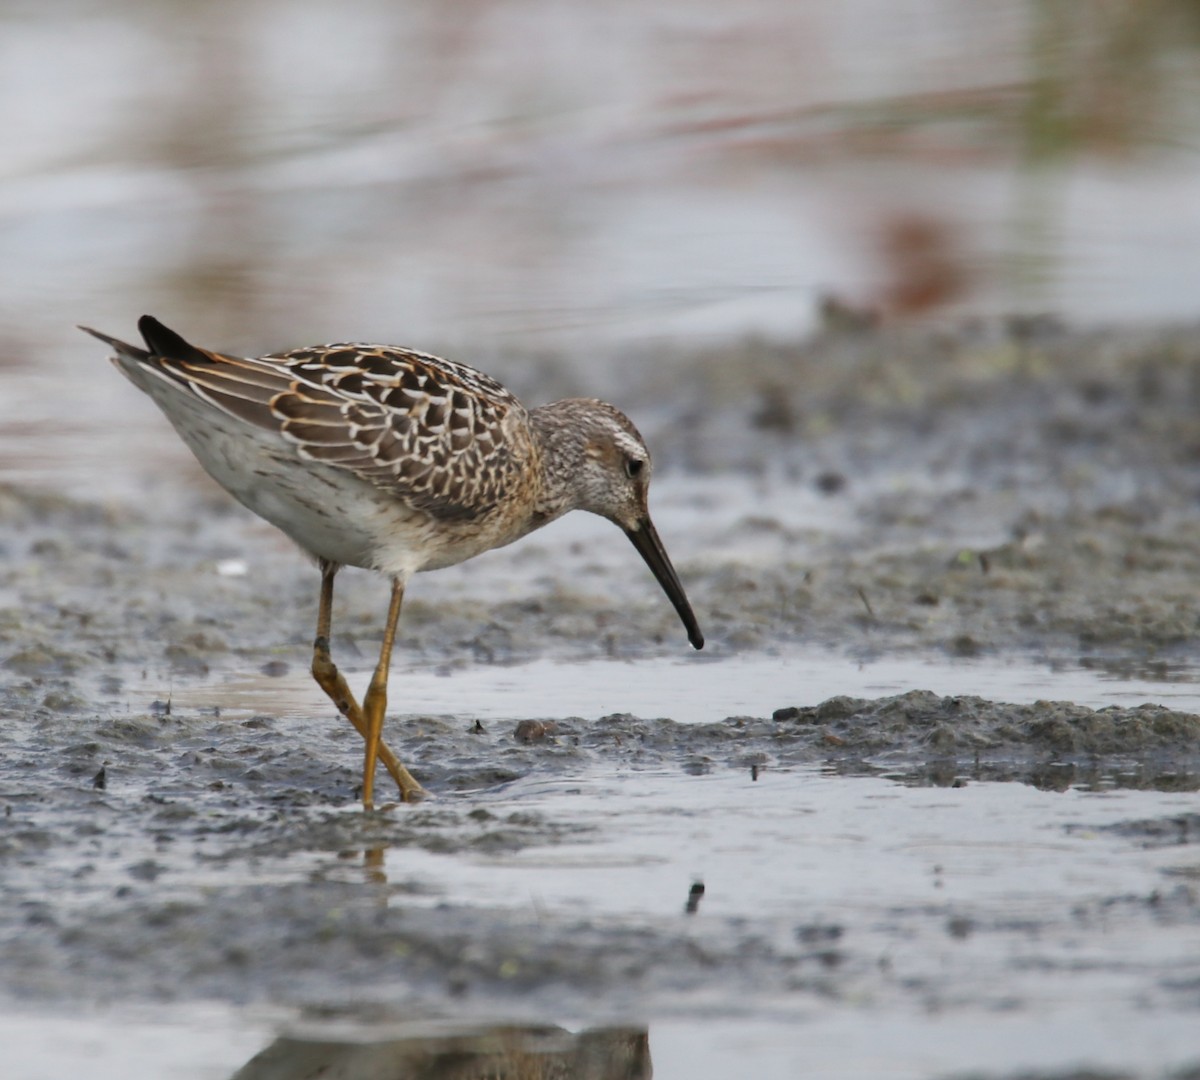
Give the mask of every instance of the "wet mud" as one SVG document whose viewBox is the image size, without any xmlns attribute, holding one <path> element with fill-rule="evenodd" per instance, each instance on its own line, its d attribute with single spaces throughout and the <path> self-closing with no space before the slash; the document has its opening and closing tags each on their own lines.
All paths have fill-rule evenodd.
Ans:
<svg viewBox="0 0 1200 1080">
<path fill-rule="evenodd" d="M 703 722 L 600 712 L 584 697 L 573 715 L 547 715 L 530 686 L 525 709 L 481 720 L 455 691 L 455 673 L 548 657 L 580 663 L 675 658 L 687 647 L 673 614 L 616 531 L 546 530 L 517 547 L 413 584 L 396 656 L 447 675 L 444 709 L 426 715 L 393 708 L 386 735 L 434 798 L 364 816 L 357 807 L 361 744 L 329 708 L 231 707 L 221 686 L 249 673 L 267 684 L 303 679 L 310 659 L 318 575 L 288 544 L 168 456 L 172 482 L 149 470 L 150 499 L 92 498 L 11 484 L 0 487 L 0 994 L 11 1003 L 218 1001 L 286 1005 L 313 1017 L 332 1007 L 430 1016 L 579 1016 L 595 1022 L 862 999 L 885 1011 L 914 996 L 931 1008 L 1037 1009 L 1037 994 L 1019 978 L 984 994 L 965 968 L 899 978 L 884 961 L 912 937 L 952 941 L 1075 940 L 1086 953 L 1114 923 L 1157 956 L 1200 932 L 1195 792 L 1200 785 L 1200 715 L 1161 703 L 1092 707 L 1055 696 L 1054 673 L 1065 665 L 1169 686 L 1195 682 L 1200 616 L 1200 331 L 1120 335 L 1067 332 L 1050 323 L 1027 330 L 969 327 L 942 335 L 833 331 L 803 344 L 614 362 L 602 375 L 645 403 L 644 430 L 659 455 L 656 516 L 710 643 L 695 664 L 757 654 L 786 670 L 797 650 L 825 650 L 869 664 L 874 658 L 1015 659 L 1046 665 L 1048 695 L 1034 703 L 917 689 L 875 698 L 852 691 L 812 701 L 787 683 L 761 715 L 704 714 Z M 683 870 L 670 879 L 670 913 L 615 915 L 578 898 L 561 908 L 497 901 L 471 868 L 527 865 L 534 891 L 540 868 L 616 845 L 642 790 L 665 850 L 706 811 L 674 800 L 710 791 L 740 807 L 774 784 L 781 816 L 803 828 L 822 807 L 789 802 L 834 781 L 967 798 L 995 783 L 1019 782 L 1029 797 L 1148 798 L 1147 804 L 1080 803 L 1052 841 L 1177 859 L 1144 867 L 1141 883 L 1076 895 L 1005 922 L 1004 905 L 981 911 L 937 901 L 879 907 L 865 936 L 795 877 L 789 917 L 756 917 L 751 884 L 740 908 L 727 913 Z M 386 590 L 367 574 L 345 574 L 338 580 L 333 655 L 348 671 L 368 671 L 377 652 Z M 1149 959 L 1116 997 L 1194 1011 L 1200 968 Z M 733 809 L 699 852 L 734 843 L 745 821 Z M 1024 957 L 1067 976 L 1057 943 Z M 1044 804 L 1012 811 L 1034 829 Z"/>
<path fill-rule="evenodd" d="M 787 949 L 761 941 L 762 927 L 737 918 L 699 948 L 685 918 L 650 927 L 592 918 L 567 919 L 490 906 L 486 895 L 414 909 L 409 902 L 439 895 L 417 876 L 393 880 L 382 868 L 384 851 L 402 867 L 405 851 L 490 861 L 609 838 L 620 829 L 620 803 L 595 820 L 526 806 L 524 792 L 540 783 L 603 785 L 619 775 L 659 796 L 664 775 L 686 783 L 716 776 L 746 786 L 784 779 L 802 791 L 805 773 L 879 777 L 909 785 L 960 789 L 979 781 L 1020 781 L 1043 790 L 1194 792 L 1200 785 L 1200 717 L 1151 706 L 1094 710 L 1061 702 L 1019 706 L 916 692 L 876 701 L 835 698 L 814 707 L 782 707 L 774 718 L 735 717 L 704 725 L 621 716 L 556 721 L 554 732 L 530 741 L 510 726 L 484 731 L 449 718 L 419 718 L 392 725 L 391 736 L 435 798 L 365 816 L 355 804 L 358 756 L 334 726 L 179 714 L 77 719 L 61 714 L 6 728 L 2 748 L 6 990 L 25 1002 L 115 994 L 137 1000 L 224 999 L 324 1004 L 334 984 L 430 1008 L 466 995 L 494 1004 L 516 993 L 539 1003 L 601 999 L 613 993 L 685 998 L 719 978 L 764 992 L 836 993 L 843 969 L 872 962 L 845 950 L 837 925 L 798 925 Z M 1188 848 L 1200 839 L 1195 813 L 1176 813 L 1104 827 L 1125 843 Z M 1192 923 L 1200 917 L 1193 867 L 1166 893 L 1130 903 Z M 702 909 L 703 897 L 678 881 L 678 911 Z"/>
</svg>

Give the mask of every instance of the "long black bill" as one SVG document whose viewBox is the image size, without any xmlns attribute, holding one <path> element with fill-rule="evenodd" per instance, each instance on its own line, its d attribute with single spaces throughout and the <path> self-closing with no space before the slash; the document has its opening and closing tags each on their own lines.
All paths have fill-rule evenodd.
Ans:
<svg viewBox="0 0 1200 1080">
<path fill-rule="evenodd" d="M 626 530 L 626 534 L 647 564 L 677 612 L 686 630 L 690 644 L 698 650 L 704 646 L 704 638 L 683 588 L 660 539 L 650 519 L 646 516 L 634 528 Z"/>
</svg>

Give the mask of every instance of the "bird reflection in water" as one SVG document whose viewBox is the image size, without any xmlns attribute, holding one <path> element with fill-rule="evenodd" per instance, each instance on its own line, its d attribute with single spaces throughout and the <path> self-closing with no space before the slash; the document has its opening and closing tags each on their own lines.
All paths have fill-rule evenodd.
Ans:
<svg viewBox="0 0 1200 1080">
<path fill-rule="evenodd" d="M 650 1080 L 652 1072 L 647 1029 L 631 1027 L 597 1028 L 574 1033 L 555 1026 L 520 1026 L 468 1027 L 434 1023 L 403 1026 L 407 1034 L 377 1041 L 310 1038 L 282 1036 L 248 1062 L 231 1080 L 294 1080 L 298 1077 L 321 1077 L 327 1080 Z"/>
</svg>

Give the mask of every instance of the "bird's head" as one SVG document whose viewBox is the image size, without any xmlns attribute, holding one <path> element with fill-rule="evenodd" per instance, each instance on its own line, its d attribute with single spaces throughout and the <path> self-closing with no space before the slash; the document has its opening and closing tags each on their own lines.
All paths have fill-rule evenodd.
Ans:
<svg viewBox="0 0 1200 1080">
<path fill-rule="evenodd" d="M 570 446 L 570 452 L 562 453 L 550 467 L 559 471 L 554 483 L 570 493 L 570 506 L 603 516 L 622 529 L 642 556 L 679 615 L 692 645 L 699 650 L 705 642 L 689 602 L 652 521 L 647 500 L 653 468 L 650 452 L 638 430 L 622 412 L 607 403 L 588 399 L 571 399 L 543 407 L 544 427 L 558 427 L 558 432 L 549 435 L 549 442 Z"/>
</svg>

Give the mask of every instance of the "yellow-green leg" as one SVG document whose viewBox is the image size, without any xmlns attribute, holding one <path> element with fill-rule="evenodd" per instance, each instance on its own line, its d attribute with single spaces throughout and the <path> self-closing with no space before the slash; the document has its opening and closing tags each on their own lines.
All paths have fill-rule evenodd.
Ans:
<svg viewBox="0 0 1200 1080">
<path fill-rule="evenodd" d="M 329 646 L 331 620 L 333 580 L 340 566 L 321 560 L 322 582 L 316 639 L 314 645 L 312 672 L 314 679 L 338 709 L 366 740 L 369 734 L 369 726 L 357 701 L 331 657 Z M 425 792 L 382 739 L 377 742 L 377 755 L 397 783 L 402 801 L 417 801 Z M 364 784 L 364 803 L 368 793 Z"/>
<path fill-rule="evenodd" d="M 379 660 L 364 698 L 362 711 L 367 726 L 363 781 L 363 800 L 365 809 L 372 809 L 373 784 L 377 758 L 383 755 L 382 731 L 387 701 L 387 685 L 391 656 L 404 593 L 404 581 L 397 577 L 392 584 L 392 592 Z M 402 787 L 401 795 L 405 801 L 409 801 L 409 796 Z M 418 783 L 416 793 L 423 791 Z"/>
</svg>

